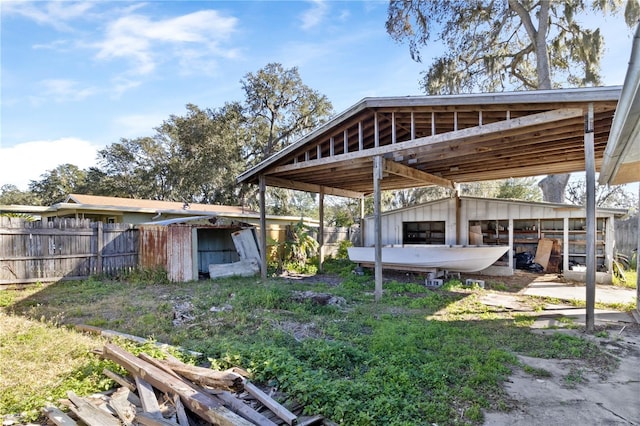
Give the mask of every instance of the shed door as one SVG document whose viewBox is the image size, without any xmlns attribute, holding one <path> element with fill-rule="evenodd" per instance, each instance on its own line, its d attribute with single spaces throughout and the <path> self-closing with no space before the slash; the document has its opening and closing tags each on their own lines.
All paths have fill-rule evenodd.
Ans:
<svg viewBox="0 0 640 426">
<path fill-rule="evenodd" d="M 193 274 L 192 237 L 192 230 L 190 226 L 183 226 L 175 225 L 168 227 L 167 256 L 167 272 L 169 280 L 173 282 L 179 282 L 190 281 L 194 279 Z"/>
</svg>

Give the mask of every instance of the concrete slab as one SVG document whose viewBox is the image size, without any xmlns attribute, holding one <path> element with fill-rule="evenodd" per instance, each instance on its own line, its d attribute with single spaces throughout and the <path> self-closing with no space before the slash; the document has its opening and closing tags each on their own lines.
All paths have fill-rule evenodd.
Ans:
<svg viewBox="0 0 640 426">
<path fill-rule="evenodd" d="M 586 325 L 586 309 L 582 308 L 576 308 L 564 307 L 564 309 L 545 310 L 541 312 L 531 312 L 529 315 L 538 316 L 531 328 L 536 329 L 554 327 L 566 327 L 569 325 Z M 635 319 L 630 313 L 611 310 L 604 310 L 596 309 L 594 312 L 594 323 L 596 326 L 603 325 L 611 325 L 612 323 L 631 324 L 635 324 Z"/>
<path fill-rule="evenodd" d="M 582 301 L 586 300 L 586 286 L 577 286 L 559 282 L 539 281 L 534 281 L 519 293 L 525 295 L 557 298 L 563 300 L 578 300 Z M 630 303 L 636 301 L 636 290 L 609 286 L 596 286 L 595 296 L 596 302 L 603 303 Z"/>
</svg>

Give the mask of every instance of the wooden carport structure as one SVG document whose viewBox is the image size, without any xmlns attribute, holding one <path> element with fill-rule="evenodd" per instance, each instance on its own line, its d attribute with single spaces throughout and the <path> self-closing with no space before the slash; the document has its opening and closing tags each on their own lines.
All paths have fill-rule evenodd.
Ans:
<svg viewBox="0 0 640 426">
<path fill-rule="evenodd" d="M 588 184 L 595 188 L 595 170 L 600 168 L 621 89 L 617 86 L 478 94 L 365 98 L 291 145 L 238 176 L 238 182 L 259 184 L 260 191 L 260 213 L 265 216 L 265 192 L 267 186 L 272 186 L 320 193 L 320 223 L 323 224 L 323 200 L 325 194 L 361 199 L 373 193 L 376 236 L 376 299 L 382 294 L 382 277 L 380 231 L 380 191 L 437 185 L 454 189 L 457 183 L 586 171 Z M 590 212 L 593 222 L 593 255 L 595 260 L 595 198 L 587 208 L 587 226 Z M 266 258 L 263 253 L 263 273 L 266 269 Z M 262 245 L 266 247 L 266 236 L 262 233 Z M 595 268 L 592 286 L 595 293 Z"/>
</svg>

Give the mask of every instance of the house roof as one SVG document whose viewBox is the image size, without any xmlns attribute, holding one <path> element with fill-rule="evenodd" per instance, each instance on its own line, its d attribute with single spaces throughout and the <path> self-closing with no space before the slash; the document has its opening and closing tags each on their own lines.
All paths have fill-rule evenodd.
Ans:
<svg viewBox="0 0 640 426">
<path fill-rule="evenodd" d="M 353 197 L 359 197 L 373 192 L 373 157 L 382 156 L 384 160 L 381 190 L 437 185 L 452 187 L 454 183 L 583 171 L 585 167 L 584 152 L 585 116 L 591 103 L 594 110 L 594 136 L 596 167 L 600 167 L 621 89 L 616 87 L 601 87 L 439 96 L 418 96 L 366 98 L 286 148 L 238 176 L 238 182 L 257 183 L 260 176 L 264 176 L 267 185 Z"/>
<path fill-rule="evenodd" d="M 559 203 L 554 203 L 542 201 L 530 201 L 514 199 L 477 197 L 469 196 L 460 196 L 460 200 L 472 200 L 487 201 L 493 203 L 515 205 L 536 206 L 559 210 L 585 210 L 585 206 Z M 434 200 L 414 205 L 386 211 L 380 214 L 383 216 L 396 214 L 402 212 L 420 208 L 424 206 L 446 202 L 451 198 L 441 198 Z M 615 216 L 620 217 L 627 215 L 629 213 L 627 209 L 605 208 L 597 207 L 596 209 L 597 213 L 604 214 L 611 214 Z"/>
<path fill-rule="evenodd" d="M 220 214 L 231 213 L 239 214 L 256 212 L 247 209 L 241 206 L 234 206 L 207 204 L 190 203 L 126 198 L 101 196 L 78 194 L 69 194 L 63 203 L 57 203 L 66 205 L 76 204 L 86 208 L 91 207 L 97 207 L 115 209 L 121 208 L 129 211 L 132 209 L 141 209 L 154 211 L 189 212 L 207 212 Z"/>
<path fill-rule="evenodd" d="M 600 184 L 622 184 L 640 181 L 640 96 L 640 38 L 640 24 L 636 30 L 629 64 L 622 91 L 618 108 L 615 115 L 608 143 L 604 155 L 604 160 L 599 180 Z"/>
</svg>

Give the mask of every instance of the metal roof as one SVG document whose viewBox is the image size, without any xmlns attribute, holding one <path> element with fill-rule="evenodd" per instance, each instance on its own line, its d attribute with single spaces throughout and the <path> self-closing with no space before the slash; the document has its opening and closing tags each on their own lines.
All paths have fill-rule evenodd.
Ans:
<svg viewBox="0 0 640 426">
<path fill-rule="evenodd" d="M 640 99 L 639 95 L 640 91 L 640 24 L 636 30 L 629 64 L 622 91 L 618 108 L 615 115 L 608 143 L 604 155 L 604 160 L 599 180 L 600 184 L 622 184 L 640 181 Z"/>
</svg>

